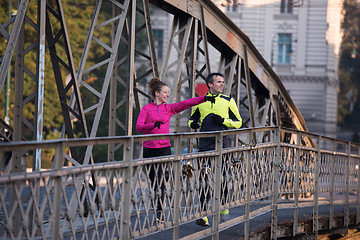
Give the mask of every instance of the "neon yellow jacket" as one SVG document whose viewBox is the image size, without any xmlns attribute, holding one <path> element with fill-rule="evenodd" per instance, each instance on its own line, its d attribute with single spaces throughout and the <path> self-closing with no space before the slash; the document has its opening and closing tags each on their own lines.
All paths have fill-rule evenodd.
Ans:
<svg viewBox="0 0 360 240">
<path fill-rule="evenodd" d="M 226 130 L 230 128 L 240 128 L 242 125 L 242 119 L 239 113 L 238 108 L 233 98 L 230 97 L 223 94 L 220 94 L 215 97 L 215 103 L 212 103 L 209 101 L 202 103 L 194 107 L 188 123 L 190 127 L 192 122 L 200 123 L 200 131 L 211 131 Z M 213 138 L 203 138 L 205 139 L 200 139 L 199 150 L 213 150 L 215 146 Z M 225 119 L 222 125 L 216 124 L 213 120 L 213 115 L 215 114 L 220 116 Z M 207 95 L 212 96 L 212 94 L 208 92 Z M 224 144 L 225 147 L 228 147 L 227 144 Z"/>
</svg>

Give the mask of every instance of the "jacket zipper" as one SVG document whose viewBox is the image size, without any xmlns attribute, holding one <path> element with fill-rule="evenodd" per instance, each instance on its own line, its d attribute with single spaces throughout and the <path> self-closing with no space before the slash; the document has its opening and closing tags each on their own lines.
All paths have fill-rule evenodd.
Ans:
<svg viewBox="0 0 360 240">
<path fill-rule="evenodd" d="M 211 102 L 211 109 L 213 109 L 213 104 L 215 104 Z M 212 93 L 210 94 L 213 96 L 214 96 Z M 215 97 L 216 97 L 216 96 L 215 95 Z"/>
</svg>

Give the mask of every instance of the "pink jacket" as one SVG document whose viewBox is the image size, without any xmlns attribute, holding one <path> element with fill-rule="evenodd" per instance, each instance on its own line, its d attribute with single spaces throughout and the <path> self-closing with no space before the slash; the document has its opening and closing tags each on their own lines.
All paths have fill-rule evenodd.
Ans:
<svg viewBox="0 0 360 240">
<path fill-rule="evenodd" d="M 165 134 L 169 133 L 169 128 L 170 120 L 171 116 L 187 109 L 191 107 L 199 104 L 205 101 L 203 96 L 197 97 L 188 99 L 177 103 L 170 104 L 166 104 L 166 103 L 158 105 L 152 102 L 144 106 L 141 110 L 138 117 L 136 127 L 136 131 L 141 133 L 148 134 Z M 142 146 L 149 148 L 160 148 L 164 147 L 171 146 L 169 138 L 165 140 L 158 140 L 144 141 Z M 163 122 L 165 124 L 161 124 L 160 129 L 154 127 L 154 123 L 157 121 Z"/>
</svg>

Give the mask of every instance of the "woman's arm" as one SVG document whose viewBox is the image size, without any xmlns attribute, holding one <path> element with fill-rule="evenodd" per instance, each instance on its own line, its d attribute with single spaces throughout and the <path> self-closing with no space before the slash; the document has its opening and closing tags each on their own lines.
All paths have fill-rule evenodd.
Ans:
<svg viewBox="0 0 360 240">
<path fill-rule="evenodd" d="M 142 133 L 147 133 L 154 128 L 154 123 L 145 123 L 146 121 L 147 113 L 146 108 L 143 108 L 140 112 L 137 120 L 136 127 L 136 131 Z"/>
<path fill-rule="evenodd" d="M 183 101 L 177 102 L 179 103 L 168 104 L 169 110 L 173 115 L 185 110 L 193 106 L 195 106 L 204 102 L 205 102 L 204 96 L 200 96 L 202 97 L 197 97 L 188 99 Z"/>
</svg>

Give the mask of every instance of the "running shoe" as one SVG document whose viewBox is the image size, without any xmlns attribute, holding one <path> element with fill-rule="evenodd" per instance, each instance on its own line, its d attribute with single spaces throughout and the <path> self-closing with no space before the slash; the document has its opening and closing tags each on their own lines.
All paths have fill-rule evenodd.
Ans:
<svg viewBox="0 0 360 240">
<path fill-rule="evenodd" d="M 156 220 L 157 222 L 162 224 L 162 223 L 166 222 L 164 220 L 164 217 L 161 213 L 161 211 L 158 211 L 156 215 L 157 215 Z"/>
<path fill-rule="evenodd" d="M 226 209 L 220 212 L 220 220 L 223 222 L 227 221 L 228 219 L 229 221 L 229 211 L 230 210 Z"/>
<path fill-rule="evenodd" d="M 196 224 L 204 227 L 209 226 L 209 222 L 207 217 L 204 217 L 196 220 Z"/>
</svg>

